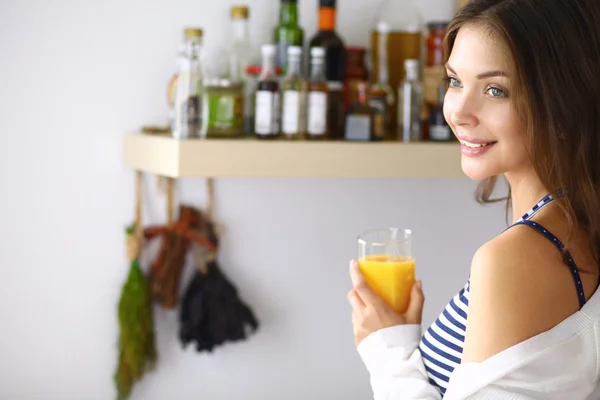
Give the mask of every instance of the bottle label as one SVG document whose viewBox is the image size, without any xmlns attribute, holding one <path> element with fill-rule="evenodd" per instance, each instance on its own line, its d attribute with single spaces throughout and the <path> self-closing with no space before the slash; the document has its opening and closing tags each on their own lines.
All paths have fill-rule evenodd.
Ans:
<svg viewBox="0 0 600 400">
<path fill-rule="evenodd" d="M 278 95 L 276 92 L 266 91 L 257 91 L 256 94 L 255 123 L 255 133 L 262 135 L 277 135 L 279 128 L 279 116 Z"/>
<path fill-rule="evenodd" d="M 199 133 L 201 122 L 201 100 L 199 96 L 189 96 L 181 102 L 180 109 L 180 123 L 182 128 L 182 132 L 186 132 L 191 137 L 198 135 Z"/>
<path fill-rule="evenodd" d="M 243 124 L 243 117 L 242 113 L 243 101 L 241 95 L 227 95 L 207 94 L 208 119 L 207 123 L 209 129 L 222 129 L 241 128 Z"/>
<path fill-rule="evenodd" d="M 367 141 L 371 140 L 371 121 L 369 116 L 363 115 L 354 115 L 350 114 L 347 118 L 345 138 L 347 140 L 363 141 Z"/>
<path fill-rule="evenodd" d="M 448 141 L 451 139 L 452 135 L 450 127 L 445 125 L 433 125 L 431 126 L 430 127 L 430 139 L 436 141 Z"/>
<path fill-rule="evenodd" d="M 310 92 L 308 99 L 308 135 L 323 135 L 326 133 L 327 121 L 327 93 L 321 92 Z"/>
<path fill-rule="evenodd" d="M 300 127 L 300 95 L 298 91 L 290 91 L 284 91 L 283 98 L 282 123 L 282 132 L 287 135 L 295 135 L 299 133 Z"/>
</svg>

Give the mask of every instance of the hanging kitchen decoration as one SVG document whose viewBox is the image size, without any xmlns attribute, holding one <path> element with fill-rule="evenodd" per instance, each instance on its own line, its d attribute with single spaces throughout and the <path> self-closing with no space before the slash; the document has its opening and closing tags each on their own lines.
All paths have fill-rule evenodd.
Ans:
<svg viewBox="0 0 600 400">
<path fill-rule="evenodd" d="M 219 243 L 218 232 L 212 219 L 214 200 L 213 178 L 207 178 L 208 201 L 206 213 L 195 211 L 202 236 L 209 238 L 214 247 L 210 249 L 206 246 L 196 247 L 195 252 L 197 264 L 197 268 L 191 281 L 185 291 L 180 307 L 180 320 L 179 338 L 184 348 L 193 341 L 197 352 L 212 352 L 215 347 L 222 345 L 228 341 L 233 342 L 247 339 L 249 330 L 255 333 L 259 326 L 259 322 L 250 308 L 239 298 L 237 289 L 220 269 L 217 260 L 217 255 Z"/>
<path fill-rule="evenodd" d="M 144 238 L 149 241 L 156 238 L 161 238 L 161 243 L 158 253 L 150 268 L 149 277 L 150 292 L 152 299 L 164 309 L 171 310 L 177 306 L 181 276 L 185 265 L 186 255 L 194 243 L 210 250 L 214 249 L 213 243 L 206 237 L 201 234 L 201 228 L 199 224 L 202 222 L 198 212 L 191 207 L 183 205 L 180 206 L 178 220 L 172 222 L 173 198 L 173 178 L 167 178 L 167 224 L 163 226 L 154 226 L 144 229 Z"/>
<path fill-rule="evenodd" d="M 123 286 L 118 308 L 119 336 L 118 344 L 119 348 L 117 368 L 113 377 L 117 392 L 117 400 L 123 400 L 129 398 L 134 384 L 142 378 L 145 373 L 153 369 L 157 360 L 151 300 L 148 291 L 146 279 L 140 267 L 139 260 L 142 244 L 141 205 L 141 171 L 136 171 L 136 177 L 135 222 L 126 230 L 127 236 L 127 254 L 130 265 L 128 276 Z"/>
</svg>

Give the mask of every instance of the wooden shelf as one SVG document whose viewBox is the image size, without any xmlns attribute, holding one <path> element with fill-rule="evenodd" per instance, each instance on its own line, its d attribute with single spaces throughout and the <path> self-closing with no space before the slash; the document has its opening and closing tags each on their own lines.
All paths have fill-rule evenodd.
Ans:
<svg viewBox="0 0 600 400">
<path fill-rule="evenodd" d="M 266 141 L 251 139 L 198 139 L 176 140 L 167 135 L 132 133 L 125 136 L 124 156 L 126 165 L 135 169 L 171 177 L 310 177 L 336 178 L 351 177 L 410 178 L 446 178 L 463 177 L 460 149 L 458 143 L 445 143 L 351 142 L 337 141 L 315 142 L 307 141 L 289 142 L 284 140 Z"/>
</svg>

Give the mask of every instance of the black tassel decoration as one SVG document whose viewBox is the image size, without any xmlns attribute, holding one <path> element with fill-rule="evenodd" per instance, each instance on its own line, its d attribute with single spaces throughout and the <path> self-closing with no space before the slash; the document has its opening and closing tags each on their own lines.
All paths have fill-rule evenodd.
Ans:
<svg viewBox="0 0 600 400">
<path fill-rule="evenodd" d="M 179 338 L 184 348 L 191 342 L 195 342 L 197 352 L 212 352 L 214 348 L 228 342 L 246 340 L 249 334 L 256 331 L 259 327 L 259 323 L 251 309 L 239 298 L 237 289 L 232 283 L 222 272 L 215 261 L 209 261 L 204 272 L 197 269 L 190 283 L 187 287 L 180 306 L 180 325 Z"/>
</svg>

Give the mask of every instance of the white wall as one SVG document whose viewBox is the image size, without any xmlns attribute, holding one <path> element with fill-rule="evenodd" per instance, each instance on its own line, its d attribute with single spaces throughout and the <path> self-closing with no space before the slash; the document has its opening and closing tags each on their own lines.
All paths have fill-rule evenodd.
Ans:
<svg viewBox="0 0 600 400">
<path fill-rule="evenodd" d="M 114 399 L 112 376 L 116 361 L 116 304 L 128 267 L 124 254 L 123 228 L 133 216 L 133 173 L 122 165 L 122 134 L 143 124 L 164 122 L 165 86 L 172 72 L 174 50 L 185 24 L 205 27 L 207 48 L 215 49 L 223 43 L 229 6 L 205 0 L 107 0 L 92 2 L 73 0 L 3 0 L 0 4 L 0 322 L 0 399 Z M 217 216 L 227 227 L 221 263 L 262 322 L 261 330 L 247 342 L 228 345 L 209 355 L 182 350 L 177 341 L 176 313 L 156 312 L 160 361 L 159 368 L 136 388 L 135 399 L 365 399 L 370 397 L 367 375 L 353 347 L 349 309 L 345 295 L 350 286 L 346 264 L 356 253 L 355 235 L 366 228 L 391 224 L 412 227 L 418 234 L 418 266 L 427 296 L 424 322 L 429 324 L 453 294 L 467 281 L 470 257 L 478 246 L 504 227 L 503 206 L 477 207 L 473 200 L 474 184 L 467 180 L 382 180 L 222 179 L 216 182 Z M 339 29 L 348 44 L 367 44 L 367 19 L 375 0 L 339 0 Z M 250 0 L 253 38 L 257 44 L 269 39 L 279 10 L 275 0 Z M 154 177 L 148 177 L 144 221 L 158 223 L 164 221 L 164 200 L 156 195 Z M 454 0 L 420 0 L 420 7 L 427 20 L 451 17 Z M 185 180 L 181 198 L 204 205 L 204 183 L 200 180 Z M 309 38 L 316 27 L 316 0 L 301 0 L 301 17 Z"/>
</svg>

